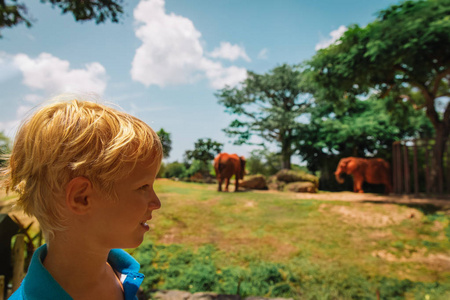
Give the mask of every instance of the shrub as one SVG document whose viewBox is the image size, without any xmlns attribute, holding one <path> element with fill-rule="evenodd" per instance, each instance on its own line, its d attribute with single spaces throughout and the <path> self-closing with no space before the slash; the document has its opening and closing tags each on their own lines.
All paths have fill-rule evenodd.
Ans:
<svg viewBox="0 0 450 300">
<path fill-rule="evenodd" d="M 287 182 L 287 183 L 301 181 L 308 181 L 314 183 L 317 187 L 319 182 L 319 178 L 311 174 L 309 174 L 303 171 L 295 171 L 291 170 L 283 169 L 276 174 L 277 180 Z"/>
<path fill-rule="evenodd" d="M 176 161 L 165 165 L 165 170 L 163 174 L 163 177 L 168 178 L 173 178 L 173 177 L 177 178 L 181 178 L 186 171 L 186 168 L 183 163 L 180 163 Z"/>
<path fill-rule="evenodd" d="M 137 248 L 133 254 L 141 264 L 141 271 L 145 276 L 142 286 L 147 295 L 154 289 L 167 289 L 182 290 L 192 292 L 212 292 L 229 295 L 275 297 L 289 297 L 307 299 L 377 299 L 377 291 L 382 299 L 450 299 L 450 287 L 448 283 L 444 284 L 436 282 L 428 283 L 384 277 L 371 277 L 356 267 L 347 267 L 334 263 L 312 263 L 308 257 L 294 257 L 288 265 L 277 263 L 257 261 L 250 262 L 248 267 L 231 265 L 221 268 L 216 263 L 218 252 L 213 245 L 205 245 L 194 251 L 180 245 L 156 245 L 147 241 Z"/>
</svg>

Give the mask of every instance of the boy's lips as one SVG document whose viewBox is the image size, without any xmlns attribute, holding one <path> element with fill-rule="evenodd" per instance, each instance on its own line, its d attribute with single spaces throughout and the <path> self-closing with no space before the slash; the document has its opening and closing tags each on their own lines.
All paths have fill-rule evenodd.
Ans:
<svg viewBox="0 0 450 300">
<path fill-rule="evenodd" d="M 145 219 L 144 221 L 140 222 L 140 225 L 144 227 L 148 230 L 149 229 L 149 225 L 147 224 L 152 218 L 152 216 L 149 216 L 151 217 Z"/>
</svg>

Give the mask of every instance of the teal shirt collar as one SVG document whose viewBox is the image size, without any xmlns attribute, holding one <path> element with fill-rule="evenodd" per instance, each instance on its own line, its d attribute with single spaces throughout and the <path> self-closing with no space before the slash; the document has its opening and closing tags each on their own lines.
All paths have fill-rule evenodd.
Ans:
<svg viewBox="0 0 450 300">
<path fill-rule="evenodd" d="M 46 299 L 73 300 L 73 298 L 59 285 L 45 268 L 42 263 L 47 255 L 47 246 L 43 245 L 34 252 L 27 274 L 18 290 L 8 299 L 13 300 L 42 300 Z M 108 261 L 113 269 L 126 276 L 122 283 L 124 290 L 124 296 L 125 300 L 135 300 L 138 289 L 143 280 L 144 275 L 138 272 L 140 267 L 139 263 L 130 255 L 123 250 L 119 249 L 112 249 L 109 254 Z"/>
</svg>

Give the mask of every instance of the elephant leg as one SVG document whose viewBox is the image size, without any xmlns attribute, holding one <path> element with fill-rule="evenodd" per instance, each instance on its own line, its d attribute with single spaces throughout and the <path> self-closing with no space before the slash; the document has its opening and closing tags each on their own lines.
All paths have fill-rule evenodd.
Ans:
<svg viewBox="0 0 450 300">
<path fill-rule="evenodd" d="M 229 184 L 230 178 L 228 177 L 226 178 L 225 179 L 225 191 L 228 192 L 229 190 Z"/>
<path fill-rule="evenodd" d="M 392 187 L 390 183 L 391 182 L 386 182 L 385 185 L 385 194 L 390 194 L 392 191 Z"/>
<path fill-rule="evenodd" d="M 358 176 L 353 178 L 354 182 L 354 192 L 357 193 L 364 193 L 364 192 L 362 188 L 363 182 L 363 178 L 362 178 Z"/>
<path fill-rule="evenodd" d="M 222 186 L 223 180 L 224 179 L 220 178 L 218 180 L 218 190 L 219 192 L 222 191 Z"/>
</svg>

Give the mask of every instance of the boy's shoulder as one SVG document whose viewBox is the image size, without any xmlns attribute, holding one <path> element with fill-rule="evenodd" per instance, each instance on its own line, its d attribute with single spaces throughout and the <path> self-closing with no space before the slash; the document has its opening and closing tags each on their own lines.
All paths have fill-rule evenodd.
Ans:
<svg viewBox="0 0 450 300">
<path fill-rule="evenodd" d="M 71 300 L 73 299 L 54 279 L 51 275 L 45 268 L 42 263 L 47 255 L 47 246 L 43 245 L 34 252 L 28 271 L 21 285 L 11 296 L 8 300 L 43 300 L 48 299 Z M 139 273 L 140 265 L 132 256 L 122 249 L 113 249 L 109 252 L 108 261 L 114 270 L 122 274 L 121 279 L 124 289 L 124 293 L 125 299 L 135 299 L 135 296 L 143 280 L 144 275 Z"/>
<path fill-rule="evenodd" d="M 16 300 L 20 299 L 29 300 L 59 299 L 64 300 L 72 300 L 73 298 L 59 285 L 45 268 L 42 263 L 47 255 L 47 246 L 44 244 L 35 251 L 33 255 L 26 275 L 20 286 L 9 299 Z"/>
</svg>

